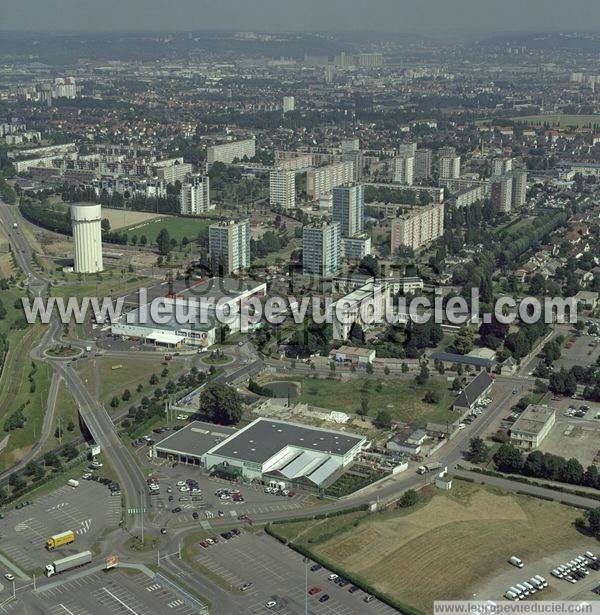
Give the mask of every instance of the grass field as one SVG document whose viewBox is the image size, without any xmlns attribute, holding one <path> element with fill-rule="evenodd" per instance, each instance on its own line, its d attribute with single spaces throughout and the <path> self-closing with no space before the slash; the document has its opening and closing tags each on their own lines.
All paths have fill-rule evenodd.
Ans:
<svg viewBox="0 0 600 615">
<path fill-rule="evenodd" d="M 585 127 L 589 126 L 600 125 L 600 115 L 579 115 L 559 114 L 537 115 L 516 117 L 510 118 L 513 121 L 533 126 L 541 126 L 547 123 L 552 127 L 558 127 L 562 128 L 569 127 Z"/>
<path fill-rule="evenodd" d="M 325 379 L 301 378 L 282 378 L 282 380 L 298 382 L 300 386 L 299 401 L 315 406 L 348 412 L 357 412 L 363 399 L 367 400 L 370 416 L 375 416 L 380 409 L 388 410 L 394 419 L 416 425 L 424 425 L 429 422 L 444 423 L 448 420 L 452 421 L 456 418 L 448 409 L 453 401 L 447 383 L 432 378 L 426 385 L 421 386 L 408 379 L 384 379 L 380 381 L 357 378 L 345 381 Z M 431 390 L 438 392 L 441 400 L 436 404 L 430 404 L 423 401 L 425 393 Z"/>
<path fill-rule="evenodd" d="M 43 448 L 41 453 L 45 453 L 69 442 L 80 436 L 81 432 L 79 425 L 77 405 L 70 391 L 63 381 L 61 383 L 58 390 L 57 401 L 54 414 L 50 437 Z M 60 422 L 62 437 L 60 441 L 54 435 Z M 69 432 L 68 427 L 70 422 L 74 425 L 74 429 Z"/>
<path fill-rule="evenodd" d="M 581 511 L 560 504 L 494 490 L 455 480 L 451 492 L 436 492 L 431 499 L 416 508 L 372 515 L 361 512 L 325 520 L 275 525 L 276 530 L 352 574 L 359 576 L 378 590 L 425 612 L 431 612 L 433 599 L 469 599 L 481 582 L 494 577 L 513 553 L 518 553 L 523 560 L 530 561 L 565 548 L 585 543 L 585 539 L 571 525 Z"/>
<path fill-rule="evenodd" d="M 134 360 L 129 359 L 101 357 L 79 363 L 77 368 L 91 394 L 104 404 L 107 410 L 111 413 L 124 409 L 136 404 L 144 396 L 151 397 L 157 387 L 164 387 L 169 379 L 176 380 L 183 368 L 183 363 L 175 359 L 169 362 L 168 368 L 169 372 L 167 377 L 161 377 L 161 373 L 165 366 L 161 365 L 162 355 L 158 354 L 154 357 L 148 358 L 138 357 Z M 121 397 L 125 389 L 129 389 L 132 397 L 127 401 L 123 401 Z M 120 401 L 118 408 L 113 408 L 109 405 L 112 397 L 117 397 Z M 159 377 L 159 383 L 155 385 L 150 385 L 149 380 L 153 373 Z M 138 393 L 136 389 L 138 384 L 142 384 L 142 391 Z M 111 369 L 118 365 L 122 366 L 117 369 Z"/>
<path fill-rule="evenodd" d="M 113 209 L 102 207 L 102 219 L 108 219 L 110 224 L 111 230 L 117 230 L 126 227 L 140 224 L 163 217 L 163 214 L 141 212 L 123 209 Z"/>
<path fill-rule="evenodd" d="M 191 241 L 195 240 L 200 232 L 214 222 L 214 220 L 199 218 L 188 218 L 169 216 L 123 228 L 120 232 L 126 233 L 129 240 L 133 235 L 137 235 L 138 239 L 143 235 L 147 237 L 149 244 L 155 244 L 157 236 L 163 228 L 167 229 L 171 238 L 180 242 L 182 238 L 186 237 Z"/>
<path fill-rule="evenodd" d="M 124 272 L 124 276 L 119 273 L 112 271 L 111 273 L 105 272 L 96 279 L 96 276 L 88 275 L 80 281 L 71 279 L 64 282 L 60 282 L 53 286 L 51 292 L 52 296 L 68 299 L 70 297 L 111 297 L 115 298 L 126 294 L 142 286 L 146 278 Z"/>
</svg>

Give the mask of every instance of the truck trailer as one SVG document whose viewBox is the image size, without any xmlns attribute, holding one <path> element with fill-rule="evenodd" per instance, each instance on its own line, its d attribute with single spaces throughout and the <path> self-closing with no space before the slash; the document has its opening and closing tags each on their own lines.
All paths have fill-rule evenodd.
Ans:
<svg viewBox="0 0 600 615">
<path fill-rule="evenodd" d="M 88 550 L 59 559 L 54 561 L 50 564 L 46 565 L 45 570 L 45 575 L 48 577 L 88 564 L 92 561 L 92 553 Z"/>
<path fill-rule="evenodd" d="M 444 467 L 443 466 L 442 464 L 438 462 L 434 462 L 434 463 L 425 464 L 421 466 L 417 469 L 417 473 L 420 474 L 424 474 L 435 471 L 440 470 Z"/>
<path fill-rule="evenodd" d="M 52 536 L 46 540 L 46 549 L 51 550 L 72 543 L 75 539 L 75 535 L 73 531 L 69 530 Z"/>
</svg>

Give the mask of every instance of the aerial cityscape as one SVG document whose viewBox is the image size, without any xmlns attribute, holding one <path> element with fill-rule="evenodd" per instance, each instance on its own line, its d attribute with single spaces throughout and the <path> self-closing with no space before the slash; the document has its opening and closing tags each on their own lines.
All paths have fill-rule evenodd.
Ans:
<svg viewBox="0 0 600 615">
<path fill-rule="evenodd" d="M 509 612 L 600 613 L 600 6 L 578 0 L 565 6 L 537 0 L 487 12 L 470 0 L 457 0 L 461 19 L 443 2 L 337 2 L 280 3 L 123 1 L 105 3 L 28 0 L 0 11 L 0 238 L 0 613 L 59 615 L 294 615 L 491 614 Z"/>
</svg>

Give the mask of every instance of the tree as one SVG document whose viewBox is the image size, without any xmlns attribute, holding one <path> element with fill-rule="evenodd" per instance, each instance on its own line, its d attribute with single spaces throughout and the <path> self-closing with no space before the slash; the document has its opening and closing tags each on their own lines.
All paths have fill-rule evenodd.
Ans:
<svg viewBox="0 0 600 615">
<path fill-rule="evenodd" d="M 157 384 L 158 384 L 159 380 L 158 376 L 154 373 L 153 373 L 150 378 L 149 380 L 149 384 L 153 386 Z"/>
<path fill-rule="evenodd" d="M 361 400 L 361 404 L 360 407 L 357 412 L 360 416 L 364 416 L 368 415 L 369 410 L 368 401 L 365 397 Z"/>
<path fill-rule="evenodd" d="M 33 480 L 39 480 L 43 477 L 45 473 L 44 469 L 41 464 L 34 460 L 32 460 L 25 466 L 25 473 L 28 475 L 33 477 Z"/>
<path fill-rule="evenodd" d="M 410 369 L 407 363 L 403 362 L 401 365 L 401 369 L 402 373 L 407 373 L 409 370 Z"/>
<path fill-rule="evenodd" d="M 422 363 L 419 374 L 415 377 L 415 380 L 416 384 L 420 385 L 424 385 L 427 381 L 429 378 L 429 371 L 426 365 Z"/>
<path fill-rule="evenodd" d="M 160 254 L 164 256 L 170 252 L 172 248 L 171 239 L 168 230 L 164 227 L 159 233 L 156 239 L 157 246 Z"/>
<path fill-rule="evenodd" d="M 510 473 L 519 473 L 523 466 L 523 461 L 521 451 L 511 444 L 502 444 L 493 457 L 494 462 L 499 471 Z"/>
<path fill-rule="evenodd" d="M 424 397 L 424 401 L 427 403 L 432 404 L 436 404 L 440 401 L 441 397 L 438 391 L 434 390 L 430 390 L 425 393 Z"/>
<path fill-rule="evenodd" d="M 417 491 L 413 489 L 409 489 L 402 495 L 398 503 L 399 507 L 406 508 L 411 507 L 415 505 L 419 502 L 419 495 Z"/>
<path fill-rule="evenodd" d="M 376 427 L 382 429 L 390 429 L 392 425 L 392 419 L 390 414 L 387 410 L 383 409 L 379 410 L 373 422 Z"/>
<path fill-rule="evenodd" d="M 120 403 L 118 398 L 115 396 L 111 399 L 110 404 L 110 405 L 112 408 L 116 408 L 118 407 Z"/>
<path fill-rule="evenodd" d="M 463 325 L 459 330 L 454 340 L 453 345 L 455 351 L 459 354 L 464 355 L 469 353 L 473 349 L 474 343 L 474 331 L 467 326 Z"/>
<path fill-rule="evenodd" d="M 122 394 L 122 400 L 125 401 L 129 401 L 131 398 L 131 393 L 129 389 L 125 389 Z"/>
<path fill-rule="evenodd" d="M 57 468 L 61 467 L 62 463 L 57 455 L 53 452 L 50 452 L 45 455 L 44 460 L 47 466 L 48 465 Z"/>
<path fill-rule="evenodd" d="M 574 458 L 572 458 L 566 461 L 560 472 L 559 477 L 561 481 L 577 485 L 582 484 L 583 480 L 584 471 L 582 466 L 578 460 Z"/>
<path fill-rule="evenodd" d="M 9 480 L 9 484 L 13 489 L 13 493 L 18 493 L 25 489 L 27 483 L 25 479 L 19 474 L 14 473 L 10 476 Z"/>
<path fill-rule="evenodd" d="M 600 539 L 600 507 L 595 508 L 586 510 L 584 514 L 588 524 L 590 532 L 596 537 Z"/>
<path fill-rule="evenodd" d="M 488 453 L 488 448 L 481 437 L 475 437 L 470 440 L 469 444 L 468 459 L 473 462 L 478 463 L 485 461 L 487 457 Z"/>
<path fill-rule="evenodd" d="M 69 462 L 73 459 L 78 456 L 78 451 L 76 447 L 71 443 L 68 443 L 64 446 L 63 451 L 63 455 Z"/>
<path fill-rule="evenodd" d="M 452 389 L 454 392 L 458 392 L 463 389 L 463 385 L 462 381 L 459 377 L 455 377 L 452 383 Z"/>
<path fill-rule="evenodd" d="M 586 470 L 583 477 L 583 484 L 590 487 L 600 487 L 599 476 L 598 468 L 594 465 L 589 465 Z"/>
<path fill-rule="evenodd" d="M 389 375 L 390 373 L 390 368 L 386 365 L 384 368 L 384 373 L 385 375 Z"/>
<path fill-rule="evenodd" d="M 241 419 L 243 414 L 242 409 L 241 399 L 236 390 L 227 385 L 218 383 L 209 384 L 203 392 L 200 399 L 200 411 L 209 418 L 215 422 L 223 424 L 237 424 Z"/>
<path fill-rule="evenodd" d="M 540 477 L 544 476 L 545 466 L 544 454 L 540 451 L 531 451 L 525 460 L 522 471 L 524 475 L 535 477 Z"/>
</svg>

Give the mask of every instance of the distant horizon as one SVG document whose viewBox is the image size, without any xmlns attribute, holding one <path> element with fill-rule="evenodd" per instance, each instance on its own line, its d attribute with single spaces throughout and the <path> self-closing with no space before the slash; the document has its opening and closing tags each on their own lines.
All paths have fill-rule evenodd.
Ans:
<svg viewBox="0 0 600 615">
<path fill-rule="evenodd" d="M 394 34 L 487 34 L 503 32 L 536 33 L 564 31 L 599 32 L 600 28 L 589 31 L 589 24 L 600 24 L 600 3 L 596 0 L 572 0 L 567 3 L 562 0 L 505 0 L 501 3 L 489 0 L 419 0 L 305 0 L 301 3 L 282 0 L 255 0 L 251 3 L 246 0 L 118 0 L 56 0 L 52 3 L 42 0 L 22 0 L 18 3 L 6 4 L 2 10 L 1 32 L 59 33 L 106 33 L 233 31 L 274 33 L 297 32 L 320 32 L 337 33 L 368 32 Z"/>
</svg>

